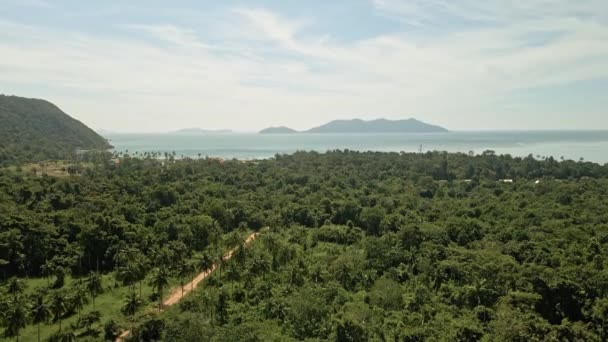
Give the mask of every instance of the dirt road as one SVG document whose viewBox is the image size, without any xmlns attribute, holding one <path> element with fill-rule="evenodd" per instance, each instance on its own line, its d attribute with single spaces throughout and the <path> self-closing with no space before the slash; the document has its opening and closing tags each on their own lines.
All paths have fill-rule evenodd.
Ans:
<svg viewBox="0 0 608 342">
<path fill-rule="evenodd" d="M 170 290 L 169 295 L 164 299 L 163 304 L 163 308 L 161 312 L 167 307 L 173 305 L 177 303 L 185 296 L 194 290 L 200 283 L 216 270 L 218 264 L 216 264 L 208 271 L 199 273 L 192 281 L 184 285 L 183 296 L 182 295 L 182 290 L 181 286 L 177 286 Z M 251 243 L 264 229 L 251 234 L 245 239 L 244 244 L 247 245 Z M 130 331 L 126 330 L 119 335 L 115 341 L 118 342 L 122 342 L 126 337 L 130 335 Z M 224 260 L 229 260 L 237 248 L 233 248 L 224 255 Z"/>
</svg>

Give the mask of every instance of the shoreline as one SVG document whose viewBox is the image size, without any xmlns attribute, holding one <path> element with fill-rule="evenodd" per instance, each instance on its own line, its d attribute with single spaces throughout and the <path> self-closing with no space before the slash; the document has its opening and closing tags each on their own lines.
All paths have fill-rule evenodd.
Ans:
<svg viewBox="0 0 608 342">
<path fill-rule="evenodd" d="M 328 150 L 322 152 L 317 150 L 300 150 L 289 152 L 277 152 L 270 156 L 242 157 L 201 155 L 200 158 L 196 155 L 192 156 L 187 155 L 183 156 L 178 155 L 172 156 L 173 160 L 215 160 L 223 162 L 228 161 L 253 162 L 258 161 L 262 161 L 274 159 L 276 155 L 285 156 L 292 155 L 299 152 L 324 154 L 336 151 L 348 151 L 360 153 L 374 153 L 397 154 L 412 154 L 443 153 L 465 155 L 472 157 L 477 157 L 482 156 L 485 151 L 493 151 L 497 157 L 526 158 L 530 156 L 537 160 L 552 158 L 557 162 L 566 161 L 578 162 L 583 161 L 601 165 L 608 164 L 608 161 L 601 161 L 582 158 L 572 158 L 553 155 L 541 155 L 531 152 L 524 155 L 522 154 L 503 153 L 493 148 L 483 149 L 481 153 L 473 151 L 465 151 L 427 150 L 422 152 L 416 151 L 402 151 L 362 150 L 358 150 L 343 148 Z M 131 158 L 145 159 L 148 158 L 160 161 L 170 161 L 164 157 L 164 152 L 161 152 L 161 155 L 154 158 L 150 157 L 144 157 L 142 153 L 146 152 L 137 151 L 139 155 L 135 155 L 130 152 L 120 151 L 107 151 L 113 154 L 114 158 L 121 158 L 126 154 Z M 124 153 L 121 155 L 116 156 L 116 153 Z"/>
</svg>

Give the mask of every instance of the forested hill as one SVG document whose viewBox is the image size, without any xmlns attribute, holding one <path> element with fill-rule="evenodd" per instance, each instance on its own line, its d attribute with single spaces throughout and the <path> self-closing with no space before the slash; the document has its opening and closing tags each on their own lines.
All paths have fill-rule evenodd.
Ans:
<svg viewBox="0 0 608 342">
<path fill-rule="evenodd" d="M 66 114 L 53 104 L 45 100 L 24 98 L 20 97 L 0 95 L 0 165 L 15 162 L 36 161 L 50 159 L 61 159 L 71 155 L 77 149 L 107 149 L 111 147 L 106 140 L 84 124 Z"/>
</svg>

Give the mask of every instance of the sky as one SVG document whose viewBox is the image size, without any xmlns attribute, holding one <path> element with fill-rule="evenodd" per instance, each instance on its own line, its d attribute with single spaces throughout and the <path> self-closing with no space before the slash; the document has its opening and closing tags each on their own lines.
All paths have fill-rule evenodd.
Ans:
<svg viewBox="0 0 608 342">
<path fill-rule="evenodd" d="M 284 125 L 297 129 L 306 129 L 335 119 L 414 118 L 455 130 L 608 129 L 608 0 L 392 0 L 162 1 L 0 0 L 0 93 L 46 99 L 92 128 L 121 132 L 161 132 L 192 127 L 254 131 L 270 126 Z"/>
</svg>

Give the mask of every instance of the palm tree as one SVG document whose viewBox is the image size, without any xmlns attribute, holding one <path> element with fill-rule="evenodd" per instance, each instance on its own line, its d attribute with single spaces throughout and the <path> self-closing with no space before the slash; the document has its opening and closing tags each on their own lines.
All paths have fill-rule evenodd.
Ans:
<svg viewBox="0 0 608 342">
<path fill-rule="evenodd" d="M 40 295 L 36 297 L 34 305 L 31 312 L 34 324 L 37 324 L 37 328 L 38 342 L 41 340 L 40 335 L 40 323 L 47 323 L 51 315 L 51 312 L 48 306 L 44 302 L 44 296 Z"/>
<path fill-rule="evenodd" d="M 53 271 L 56 279 L 52 287 L 57 289 L 63 287 L 65 282 L 65 271 L 63 267 L 58 266 L 53 268 Z"/>
<path fill-rule="evenodd" d="M 302 272 L 296 267 L 291 267 L 288 271 L 288 288 L 289 288 L 293 285 L 300 286 L 303 282 Z"/>
<path fill-rule="evenodd" d="M 196 275 L 196 269 L 197 269 L 196 265 L 196 261 L 190 261 L 188 264 L 191 280 L 191 292 L 194 288 L 194 279 Z"/>
<path fill-rule="evenodd" d="M 216 308 L 217 318 L 220 325 L 223 325 L 227 322 L 228 314 L 227 310 L 228 306 L 228 295 L 223 291 L 221 291 L 218 296 L 218 300 L 216 304 Z"/>
<path fill-rule="evenodd" d="M 279 248 L 279 243 L 275 234 L 270 232 L 262 236 L 262 241 L 268 251 L 274 256 L 276 256 L 276 254 Z"/>
<path fill-rule="evenodd" d="M 15 297 L 19 296 L 23 294 L 25 290 L 25 283 L 21 280 L 15 277 L 12 277 L 8 282 L 8 284 L 7 293 L 14 296 Z"/>
<path fill-rule="evenodd" d="M 66 301 L 65 297 L 63 293 L 59 291 L 55 291 L 51 297 L 51 302 L 50 309 L 54 316 L 53 320 L 59 323 L 59 332 L 62 328 L 62 317 L 66 310 Z"/>
<path fill-rule="evenodd" d="M 246 261 L 247 255 L 246 249 L 244 244 L 240 244 L 235 253 L 235 259 L 238 264 L 242 267 L 243 267 Z"/>
<path fill-rule="evenodd" d="M 238 231 L 235 230 L 229 235 L 227 241 L 229 249 L 230 248 L 237 246 L 243 243 L 243 239 L 240 236 L 238 232 Z"/>
<path fill-rule="evenodd" d="M 69 331 L 60 335 L 60 341 L 63 342 L 74 342 L 77 340 L 74 331 Z"/>
<path fill-rule="evenodd" d="M 211 257 L 209 255 L 205 254 L 204 254 L 201 259 L 199 263 L 199 268 L 201 272 L 209 272 L 213 267 L 213 261 Z"/>
<path fill-rule="evenodd" d="M 252 273 L 257 274 L 263 273 L 262 274 L 264 279 L 265 279 L 265 273 L 269 270 L 269 266 L 267 260 L 262 257 L 257 257 L 253 260 L 251 268 Z"/>
<path fill-rule="evenodd" d="M 128 285 L 130 291 L 134 292 L 134 284 L 137 279 L 138 271 L 134 264 L 128 262 L 126 265 L 118 267 L 116 274 L 117 279 L 123 283 L 124 285 Z"/>
<path fill-rule="evenodd" d="M 153 272 L 150 281 L 150 285 L 158 292 L 159 296 L 159 311 L 161 311 L 163 302 L 163 289 L 168 285 L 170 276 L 166 268 L 156 268 Z"/>
<path fill-rule="evenodd" d="M 22 300 L 20 296 L 16 296 L 9 304 L 6 309 L 4 313 L 6 324 L 6 331 L 5 333 L 9 336 L 16 336 L 16 340 L 19 341 L 19 336 L 20 330 L 26 326 L 29 317 L 28 316 L 29 313 L 27 304 Z"/>
<path fill-rule="evenodd" d="M 142 302 L 139 296 L 138 296 L 134 293 L 129 293 L 128 296 L 124 306 L 123 305 L 122 312 L 125 314 L 129 316 L 133 316 L 137 311 L 141 305 L 143 303 Z"/>
<path fill-rule="evenodd" d="M 322 272 L 321 268 L 317 266 L 312 270 L 310 275 L 311 279 L 314 283 L 319 283 L 322 279 Z"/>
<path fill-rule="evenodd" d="M 133 262 L 135 266 L 136 270 L 136 277 L 139 283 L 139 296 L 142 297 L 142 283 L 145 278 L 146 277 L 149 265 L 148 264 L 148 259 L 141 253 L 139 253 Z"/>
<path fill-rule="evenodd" d="M 138 268 L 139 268 L 136 261 L 140 255 L 140 251 L 136 248 L 127 246 L 128 247 L 121 248 L 115 256 L 114 259 L 119 266 L 117 270 L 117 276 L 118 280 L 122 281 L 125 285 L 129 285 L 131 290 L 134 290 L 133 286 L 134 282 L 138 280 L 139 271 Z"/>
<path fill-rule="evenodd" d="M 82 310 L 85 304 L 87 304 L 88 300 L 87 296 L 87 292 L 84 286 L 80 283 L 79 283 L 72 289 L 71 303 L 77 311 L 79 319 Z"/>
<path fill-rule="evenodd" d="M 179 264 L 177 268 L 177 277 L 178 277 L 180 281 L 181 291 L 181 295 L 183 298 L 184 292 L 184 279 L 191 275 L 192 273 L 191 269 L 191 265 L 185 260 L 182 260 Z"/>
<path fill-rule="evenodd" d="M 93 302 L 93 308 L 95 308 L 95 300 L 98 294 L 102 293 L 103 291 L 103 283 L 102 278 L 100 274 L 96 272 L 91 272 L 89 276 L 86 281 L 86 287 L 89 292 L 91 295 Z"/>
<path fill-rule="evenodd" d="M 254 283 L 254 275 L 249 270 L 245 269 L 242 271 L 242 275 L 241 278 L 243 279 L 245 287 L 250 288 L 252 288 Z"/>
<path fill-rule="evenodd" d="M 85 330 L 84 334 L 92 333 L 95 331 L 92 329 L 92 325 L 99 322 L 101 318 L 101 313 L 98 311 L 91 311 L 91 312 L 84 316 L 80 323 L 81 323 L 81 325 Z"/>
<path fill-rule="evenodd" d="M 50 275 L 53 271 L 54 266 L 52 262 L 48 260 L 46 260 L 42 266 L 41 264 L 41 272 L 45 274 L 45 278 L 47 279 L 47 285 L 50 285 Z"/>
<path fill-rule="evenodd" d="M 229 281 L 230 280 L 232 283 L 232 288 L 234 291 L 234 282 L 239 280 L 240 278 L 240 273 L 237 267 L 232 262 L 226 271 L 226 275 Z"/>
<path fill-rule="evenodd" d="M 349 289 L 349 285 L 352 280 L 350 267 L 345 263 L 342 263 L 335 271 L 335 275 L 336 279 L 345 289 Z"/>
<path fill-rule="evenodd" d="M 152 252 L 152 260 L 155 265 L 159 266 L 163 266 L 167 267 L 175 263 L 175 256 L 173 252 L 169 248 L 165 247 L 162 248 L 158 249 L 153 249 Z"/>
<path fill-rule="evenodd" d="M 216 264 L 219 271 L 219 276 L 221 280 L 221 278 L 223 265 L 225 260 L 224 258 L 224 254 L 220 251 L 218 254 L 216 261 Z"/>
<path fill-rule="evenodd" d="M 208 291 L 204 291 L 200 293 L 201 299 L 201 301 L 204 309 L 208 315 L 209 317 L 213 319 L 214 305 L 214 300 L 211 295 Z"/>
</svg>

